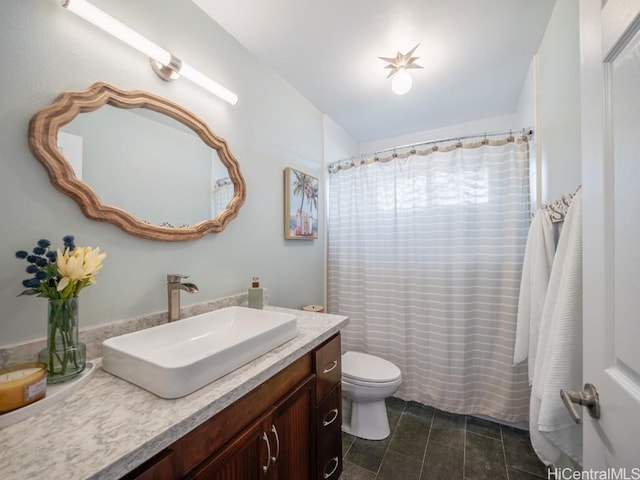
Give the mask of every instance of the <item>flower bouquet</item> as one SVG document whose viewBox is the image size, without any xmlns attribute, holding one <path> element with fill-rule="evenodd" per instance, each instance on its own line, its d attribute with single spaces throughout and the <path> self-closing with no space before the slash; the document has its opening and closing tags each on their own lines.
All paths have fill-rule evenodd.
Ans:
<svg viewBox="0 0 640 480">
<path fill-rule="evenodd" d="M 31 253 L 24 251 L 16 252 L 16 258 L 25 259 L 29 264 L 25 271 L 33 276 L 21 282 L 26 289 L 19 295 L 33 295 L 48 298 L 48 318 L 47 347 L 39 353 L 38 360 L 47 364 L 48 383 L 60 383 L 75 377 L 85 369 L 86 349 L 84 344 L 78 341 L 78 295 L 83 288 L 96 283 L 95 275 L 102 267 L 102 262 L 106 255 L 98 248 L 74 246 L 74 236 L 68 235 L 63 238 L 64 246 L 63 250 L 53 250 L 49 241 L 45 239 L 39 240 Z"/>
</svg>

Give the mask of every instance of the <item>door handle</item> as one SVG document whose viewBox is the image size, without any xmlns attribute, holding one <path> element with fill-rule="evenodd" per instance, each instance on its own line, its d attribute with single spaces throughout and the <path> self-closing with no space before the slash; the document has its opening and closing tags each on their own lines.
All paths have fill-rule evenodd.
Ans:
<svg viewBox="0 0 640 480">
<path fill-rule="evenodd" d="M 575 424 L 581 424 L 581 419 L 573 404 L 581 405 L 586 407 L 589 414 L 592 418 L 599 419 L 600 417 L 600 407 L 598 391 L 593 384 L 588 383 L 583 386 L 584 391 L 569 391 L 561 390 L 560 395 Z"/>
<path fill-rule="evenodd" d="M 269 440 L 267 435 L 266 432 L 263 432 L 262 439 L 266 442 L 267 446 L 267 461 L 266 465 L 262 466 L 263 472 L 265 475 L 268 472 L 271 460 L 271 449 Z"/>
<path fill-rule="evenodd" d="M 271 431 L 274 435 L 276 440 L 276 452 L 275 456 L 271 456 L 271 460 L 274 465 L 277 461 L 279 457 L 280 449 L 280 443 L 278 433 L 276 428 L 274 424 L 273 426 L 272 424 Z"/>
</svg>

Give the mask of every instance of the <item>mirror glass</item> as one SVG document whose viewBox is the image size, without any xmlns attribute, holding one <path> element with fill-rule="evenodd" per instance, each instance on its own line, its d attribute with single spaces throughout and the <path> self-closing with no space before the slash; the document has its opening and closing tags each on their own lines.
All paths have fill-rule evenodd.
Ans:
<svg viewBox="0 0 640 480">
<path fill-rule="evenodd" d="M 174 119 L 150 110 L 140 108 L 127 110 L 106 105 L 97 110 L 80 114 L 71 122 L 58 131 L 58 147 L 73 168 L 76 177 L 89 185 L 105 204 L 124 209 L 143 222 L 161 226 L 180 227 L 190 226 L 216 217 L 217 213 L 224 210 L 233 196 L 233 187 L 227 169 L 220 160 L 217 151 L 201 141 L 194 131 Z"/>
<path fill-rule="evenodd" d="M 62 92 L 51 105 L 34 114 L 29 125 L 29 145 L 32 152 L 45 168 L 54 186 L 74 199 L 88 218 L 112 223 L 129 233 L 144 238 L 166 241 L 191 240 L 212 232 L 220 232 L 236 216 L 245 199 L 245 183 L 238 164 L 224 139 L 218 136 L 199 118 L 179 104 L 145 91 L 127 91 L 99 81 L 84 91 Z"/>
</svg>

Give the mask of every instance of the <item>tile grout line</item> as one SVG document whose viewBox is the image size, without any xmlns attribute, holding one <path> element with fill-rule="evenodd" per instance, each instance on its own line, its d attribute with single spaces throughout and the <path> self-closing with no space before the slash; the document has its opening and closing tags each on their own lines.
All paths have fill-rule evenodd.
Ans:
<svg viewBox="0 0 640 480">
<path fill-rule="evenodd" d="M 402 419 L 412 418 L 416 415 L 423 416 L 409 408 L 410 401 L 403 401 L 399 410 L 394 409 L 397 419 L 392 429 L 386 446 L 381 457 L 376 471 L 368 470 L 367 477 L 376 480 L 383 478 L 382 472 L 393 476 L 394 472 L 387 467 L 383 470 L 383 465 L 389 465 L 388 458 L 389 450 L 402 456 L 402 452 L 390 449 L 396 434 L 402 435 Z M 533 473 L 532 469 L 509 465 L 506 453 L 506 439 L 511 430 L 502 425 L 498 425 L 498 440 L 501 444 L 505 477 L 500 477 L 509 480 L 515 477 L 521 472 L 531 475 L 542 480 L 546 477 L 540 475 L 537 470 Z M 462 462 L 455 464 L 462 467 L 463 478 L 467 479 L 466 472 L 467 455 L 466 448 L 468 436 L 471 432 L 479 438 L 496 439 L 493 433 L 481 429 L 477 432 L 469 430 L 469 422 L 471 415 L 455 414 L 464 417 L 463 423 Z M 439 411 L 437 408 L 430 406 L 431 414 L 429 421 L 423 424 L 421 429 L 428 428 L 428 433 L 422 454 L 421 464 L 417 480 L 425 476 L 426 470 L 426 455 L 430 445 L 436 444 L 442 445 L 433 440 L 433 428 L 436 415 Z M 353 437 L 343 457 L 347 457 L 353 450 L 357 439 Z M 510 467 L 514 472 L 514 477 L 511 476 Z M 418 461 L 418 457 L 407 456 Z M 356 467 L 363 468 L 357 462 Z M 350 480 L 346 476 L 344 480 Z M 470 425 L 475 428 L 474 424 Z"/>
<path fill-rule="evenodd" d="M 420 480 L 424 471 L 424 467 L 426 459 L 426 453 L 428 448 L 431 435 L 432 431 L 432 428 L 435 415 L 435 409 L 432 407 L 430 407 L 432 411 L 431 414 L 431 420 L 429 424 L 429 432 L 425 446 L 421 467 L 418 480 Z"/>
<path fill-rule="evenodd" d="M 510 480 L 509 470 L 508 468 L 506 455 L 506 451 L 504 443 L 504 438 L 502 425 L 500 425 L 500 430 L 499 428 L 500 434 L 500 438 L 504 462 L 506 475 L 506 480 Z"/>
<path fill-rule="evenodd" d="M 379 474 L 388 452 L 392 441 L 394 436 L 396 432 L 401 419 L 406 409 L 407 402 L 404 402 L 402 410 L 399 415 L 398 420 L 389 436 L 389 442 L 385 449 L 382 459 L 375 474 L 375 479 L 377 480 Z M 388 412 L 387 415 L 388 417 Z"/>
<path fill-rule="evenodd" d="M 464 425 L 463 446 L 463 452 L 462 471 L 463 475 L 462 476 L 464 480 L 466 477 L 466 456 L 467 424 L 468 417 L 466 414 L 464 417 Z"/>
<path fill-rule="evenodd" d="M 351 443 L 345 452 L 344 451 L 343 457 L 343 461 L 347 456 L 353 446 L 354 442 L 355 444 L 355 439 L 351 441 Z"/>
</svg>

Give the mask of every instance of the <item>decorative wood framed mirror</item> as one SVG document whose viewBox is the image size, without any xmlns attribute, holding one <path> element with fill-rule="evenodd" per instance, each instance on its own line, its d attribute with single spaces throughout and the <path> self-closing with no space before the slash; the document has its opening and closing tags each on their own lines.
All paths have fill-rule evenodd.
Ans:
<svg viewBox="0 0 640 480">
<path fill-rule="evenodd" d="M 245 182 L 237 162 L 224 139 L 215 135 L 205 122 L 183 107 L 169 100 L 144 91 L 126 91 L 100 81 L 83 91 L 62 93 L 47 107 L 36 113 L 30 121 L 28 139 L 31 152 L 44 166 L 54 187 L 73 198 L 87 217 L 94 220 L 109 222 L 138 237 L 164 241 L 181 241 L 199 238 L 208 233 L 221 231 L 237 214 L 245 199 Z"/>
</svg>

